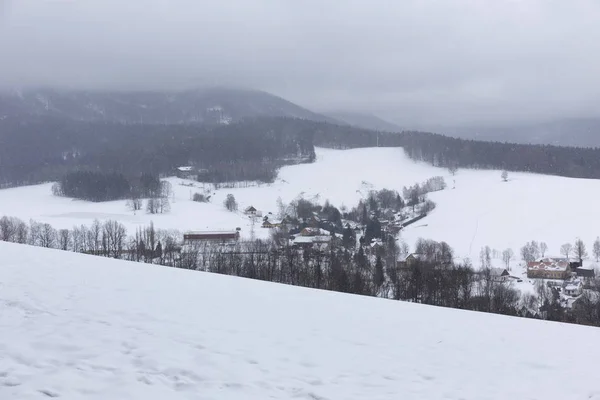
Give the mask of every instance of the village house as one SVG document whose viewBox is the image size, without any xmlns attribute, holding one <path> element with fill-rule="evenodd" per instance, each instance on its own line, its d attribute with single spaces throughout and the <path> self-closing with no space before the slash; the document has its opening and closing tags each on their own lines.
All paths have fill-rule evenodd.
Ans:
<svg viewBox="0 0 600 400">
<path fill-rule="evenodd" d="M 565 281 L 564 286 L 563 285 L 564 292 L 563 292 L 565 295 L 575 297 L 581 295 L 583 292 L 583 284 L 581 280 L 579 279 L 573 279 L 571 280 Z"/>
<path fill-rule="evenodd" d="M 280 227 L 289 223 L 289 219 L 286 215 L 282 220 L 273 219 L 272 217 L 272 213 L 268 213 L 270 214 L 264 216 L 262 226 L 264 228 L 276 228 Z"/>
<path fill-rule="evenodd" d="M 280 222 L 278 221 L 271 221 L 267 219 L 265 219 L 262 224 L 262 228 L 270 228 L 268 229 L 276 228 L 280 226 Z"/>
<path fill-rule="evenodd" d="M 262 216 L 262 212 L 258 211 L 254 206 L 251 205 L 245 209 L 244 212 L 247 216 L 256 217 L 260 217 Z"/>
<path fill-rule="evenodd" d="M 197 172 L 193 166 L 181 166 L 176 169 L 176 175 L 178 178 L 185 179 L 195 179 L 197 175 Z"/>
<path fill-rule="evenodd" d="M 331 244 L 332 240 L 332 236 L 306 236 L 296 235 L 291 241 L 292 247 L 301 248 L 318 248 L 322 250 L 326 248 Z"/>
<path fill-rule="evenodd" d="M 375 250 L 383 247 L 383 243 L 382 239 L 378 238 L 375 238 L 371 239 L 370 247 Z"/>
<path fill-rule="evenodd" d="M 579 267 L 574 270 L 574 271 L 577 277 L 583 279 L 584 281 L 589 283 L 595 279 L 595 271 L 594 267 Z"/>
<path fill-rule="evenodd" d="M 401 269 L 407 269 L 409 268 L 416 263 L 420 261 L 425 261 L 425 256 L 422 254 L 415 253 L 411 253 L 407 255 L 402 257 L 398 260 L 398 267 Z"/>
<path fill-rule="evenodd" d="M 299 234 L 301 236 L 326 236 L 332 234 L 328 231 L 323 229 L 317 228 L 308 227 L 303 229 L 302 229 Z"/>
<path fill-rule="evenodd" d="M 527 278 L 548 279 L 559 279 L 563 280 L 568 279 L 571 275 L 571 262 L 567 259 L 544 258 L 544 259 L 527 263 Z"/>
<path fill-rule="evenodd" d="M 499 282 L 503 282 L 509 279 L 510 278 L 510 274 L 506 268 L 491 268 L 490 271 L 491 276 L 493 280 Z"/>
<path fill-rule="evenodd" d="M 184 244 L 187 245 L 199 243 L 218 243 L 223 244 L 234 243 L 238 241 L 240 236 L 239 230 L 233 230 L 231 231 L 202 231 L 188 232 L 184 234 Z"/>
</svg>

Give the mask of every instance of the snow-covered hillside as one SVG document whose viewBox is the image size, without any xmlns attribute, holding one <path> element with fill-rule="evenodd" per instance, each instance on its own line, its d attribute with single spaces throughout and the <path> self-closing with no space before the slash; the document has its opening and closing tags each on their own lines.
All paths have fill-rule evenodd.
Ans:
<svg viewBox="0 0 600 400">
<path fill-rule="evenodd" d="M 317 149 L 317 163 L 283 167 L 275 184 L 235 189 L 221 189 L 211 192 L 213 196 L 210 203 L 197 203 L 190 200 L 194 192 L 202 192 L 202 184 L 175 178 L 170 178 L 175 195 L 170 214 L 150 215 L 140 210 L 135 214 L 127 209 L 125 201 L 94 203 L 53 196 L 51 192 L 51 184 L 40 185 L 0 190 L 0 214 L 15 216 L 27 221 L 31 218 L 52 224 L 56 228 L 70 228 L 77 224 L 91 224 L 95 218 L 102 220 L 117 219 L 132 230 L 151 221 L 159 228 L 184 230 L 223 229 L 242 228 L 242 235 L 248 237 L 250 230 L 249 220 L 241 213 L 230 213 L 224 209 L 223 203 L 228 193 L 234 194 L 241 210 L 252 205 L 264 213 L 277 211 L 277 198 L 281 197 L 286 204 L 300 196 L 323 203 L 328 198 L 333 204 L 353 206 L 372 189 L 387 187 L 400 188 L 428 178 L 440 171 L 424 164 L 415 164 L 406 157 L 401 149 L 367 149 L 340 151 L 325 149 Z M 268 235 L 267 231 L 256 228 L 257 237 Z M 195 184 L 194 188 L 182 184 Z"/>
<path fill-rule="evenodd" d="M 437 203 L 437 207 L 428 217 L 403 231 L 403 238 L 411 245 L 420 237 L 446 241 L 454 248 L 458 256 L 477 260 L 481 247 L 487 245 L 500 251 L 509 247 L 517 254 L 520 247 L 530 240 L 543 241 L 549 245 L 549 254 L 559 255 L 560 246 L 579 237 L 591 247 L 592 242 L 600 233 L 600 226 L 594 222 L 600 219 L 600 208 L 596 207 L 596 193 L 600 193 L 600 181 L 547 176 L 523 173 L 510 173 L 508 182 L 502 182 L 500 171 L 480 170 L 459 170 L 456 176 L 451 176 L 448 171 L 410 160 L 400 148 L 370 148 L 349 150 L 317 149 L 317 161 L 312 164 L 295 165 L 283 168 L 275 184 L 236 189 L 221 189 L 214 192 L 210 205 L 190 202 L 190 194 L 201 189 L 181 186 L 182 180 L 171 178 L 176 197 L 171 212 L 164 215 L 148 215 L 142 212 L 135 215 L 126 209 L 124 201 L 101 203 L 90 203 L 51 196 L 50 184 L 28 187 L 0 190 L 0 213 L 50 223 L 57 228 L 70 228 L 75 224 L 91 224 L 94 218 L 119 220 L 132 230 L 153 220 L 157 227 L 182 230 L 221 229 L 242 228 L 242 236 L 249 237 L 250 221 L 241 213 L 230 213 L 224 210 L 223 201 L 229 192 L 234 194 L 242 210 L 251 204 L 264 213 L 277 211 L 276 203 L 279 196 L 286 204 L 299 196 L 322 202 L 329 199 L 334 205 L 352 207 L 372 189 L 390 188 L 398 190 L 437 175 L 444 176 L 449 186 L 447 190 L 430 194 L 430 198 Z M 257 227 L 255 236 L 264 237 L 269 233 L 265 230 Z"/>
<path fill-rule="evenodd" d="M 39 399 L 56 398 L 66 400 L 99 399 L 246 399 L 407 399 L 600 399 L 595 365 L 600 356 L 600 329 L 551 323 L 312 290 L 229 277 L 114 260 L 0 242 L 0 399 Z M 570 348 L 569 340 L 578 343 Z"/>
</svg>

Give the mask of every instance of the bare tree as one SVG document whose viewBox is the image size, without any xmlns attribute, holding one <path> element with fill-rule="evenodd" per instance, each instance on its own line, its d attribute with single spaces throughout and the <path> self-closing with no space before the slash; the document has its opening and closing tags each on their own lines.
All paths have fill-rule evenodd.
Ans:
<svg viewBox="0 0 600 400">
<path fill-rule="evenodd" d="M 588 255 L 585 243 L 580 239 L 578 238 L 575 242 L 574 248 L 576 257 L 581 261 L 585 258 L 587 258 Z"/>
<path fill-rule="evenodd" d="M 9 217 L 3 216 L 5 217 L 0 218 L 0 241 L 4 241 L 11 242 L 15 241 L 17 230 L 17 223 L 15 218 Z"/>
<path fill-rule="evenodd" d="M 256 216 L 252 215 L 250 217 L 250 222 L 251 226 L 250 233 L 251 241 L 254 241 L 255 239 L 255 232 L 256 220 Z"/>
<path fill-rule="evenodd" d="M 86 252 L 90 252 L 93 254 L 99 254 L 101 242 L 102 227 L 99 221 L 96 218 L 93 222 L 90 228 L 86 231 L 87 241 L 87 249 L 83 250 Z"/>
<path fill-rule="evenodd" d="M 271 229 L 270 235 L 273 242 L 277 247 L 284 247 L 288 245 L 289 237 L 289 235 L 286 229 L 280 228 L 274 228 L 276 229 Z"/>
<path fill-rule="evenodd" d="M 539 259 L 541 254 L 540 246 L 539 245 L 537 241 L 533 240 L 532 240 L 529 245 L 530 245 L 531 251 L 532 254 L 535 259 Z"/>
<path fill-rule="evenodd" d="M 82 249 L 84 249 L 84 237 L 85 237 L 84 233 L 80 227 L 76 226 L 74 226 L 71 236 L 72 236 L 72 243 L 73 251 L 76 252 L 82 252 Z"/>
<path fill-rule="evenodd" d="M 146 205 L 146 209 L 147 213 L 152 214 L 156 214 L 159 212 L 161 200 L 157 198 L 149 198 L 147 201 Z"/>
<path fill-rule="evenodd" d="M 224 205 L 227 210 L 232 212 L 237 211 L 238 207 L 237 201 L 233 195 L 233 194 L 228 194 L 225 201 L 224 200 Z"/>
<path fill-rule="evenodd" d="M 514 253 L 512 249 L 508 248 L 509 249 L 505 249 L 502 253 L 502 258 L 504 262 L 507 269 L 510 270 L 510 262 L 513 258 L 514 257 Z"/>
<path fill-rule="evenodd" d="M 409 245 L 404 241 L 401 241 L 400 244 L 399 249 L 399 253 L 400 255 L 405 257 L 409 255 L 410 249 Z"/>
<path fill-rule="evenodd" d="M 481 269 L 487 269 L 491 268 L 491 250 L 489 246 L 486 246 L 481 249 L 480 254 Z"/>
<path fill-rule="evenodd" d="M 37 242 L 40 247 L 53 248 L 56 246 L 57 237 L 57 233 L 55 229 L 51 225 L 47 223 L 42 223 L 38 231 L 38 237 Z"/>
<path fill-rule="evenodd" d="M 34 219 L 30 219 L 29 226 L 29 231 L 30 233 L 28 237 L 28 241 L 27 244 L 34 246 L 39 246 L 38 241 L 40 234 L 41 226 L 38 222 L 33 220 Z"/>
<path fill-rule="evenodd" d="M 126 237 L 126 228 L 122 224 L 117 221 L 109 220 L 104 223 L 103 228 L 102 237 L 103 235 L 103 245 L 105 252 L 108 257 L 120 258 L 123 250 L 124 244 Z"/>
<path fill-rule="evenodd" d="M 15 240 L 16 243 L 25 244 L 27 243 L 29 230 L 27 225 L 24 221 L 18 220 L 17 225 Z"/>
<path fill-rule="evenodd" d="M 283 219 L 286 216 L 287 212 L 287 208 L 288 208 L 284 203 L 281 197 L 278 197 L 277 200 L 276 204 L 277 206 L 277 216 L 279 219 Z"/>
<path fill-rule="evenodd" d="M 508 171 L 504 170 L 503 170 L 501 174 L 501 177 L 504 182 L 507 182 L 508 180 Z"/>
<path fill-rule="evenodd" d="M 541 254 L 542 258 L 543 256 L 544 258 L 547 251 L 548 247 L 546 243 L 545 242 L 541 242 L 539 247 Z"/>
<path fill-rule="evenodd" d="M 162 197 L 161 199 L 160 197 L 159 205 L 158 209 L 160 213 L 167 213 L 170 211 L 171 207 L 170 202 L 168 197 Z"/>
<path fill-rule="evenodd" d="M 129 210 L 134 212 L 134 213 L 142 209 L 143 203 L 141 199 L 136 197 L 135 197 L 128 200 L 127 201 L 126 205 Z"/>
<path fill-rule="evenodd" d="M 535 260 L 536 258 L 535 250 L 530 242 L 528 242 L 522 247 L 520 251 L 522 259 L 526 262 L 531 262 Z"/>
<path fill-rule="evenodd" d="M 167 181 L 161 181 L 160 186 L 160 197 L 165 198 L 169 198 L 173 194 L 172 187 L 171 183 Z"/>
<path fill-rule="evenodd" d="M 596 260 L 596 262 L 600 261 L 600 237 L 597 237 L 593 245 L 593 254 Z"/>
<path fill-rule="evenodd" d="M 570 255 L 572 250 L 573 250 L 573 246 L 569 243 L 566 243 L 562 245 L 560 250 L 562 255 L 563 255 L 567 258 L 569 258 Z"/>
<path fill-rule="evenodd" d="M 64 196 L 64 191 L 63 193 L 62 187 L 60 183 L 54 183 L 51 188 L 52 194 L 55 196 Z"/>
<path fill-rule="evenodd" d="M 72 237 L 71 232 L 67 229 L 61 229 L 58 231 L 58 235 L 59 249 L 66 251 L 71 249 L 72 247 Z"/>
</svg>

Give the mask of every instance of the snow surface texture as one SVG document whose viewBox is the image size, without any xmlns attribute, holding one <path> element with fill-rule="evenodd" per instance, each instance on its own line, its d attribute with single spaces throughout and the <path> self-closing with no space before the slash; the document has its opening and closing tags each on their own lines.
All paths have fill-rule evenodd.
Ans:
<svg viewBox="0 0 600 400">
<path fill-rule="evenodd" d="M 600 357 L 600 329 L 506 317 L 293 287 L 205 273 L 173 269 L 0 242 L 0 399 L 158 399 L 324 399 L 429 399 L 600 399 L 596 362 Z M 568 349 L 567 342 L 575 340 L 576 348 Z"/>
<path fill-rule="evenodd" d="M 546 242 L 549 246 L 548 255 L 560 255 L 560 246 L 579 237 L 587 243 L 589 251 L 595 238 L 600 235 L 600 229 L 593 221 L 600 220 L 600 208 L 596 206 L 596 194 L 600 192 L 600 180 L 575 179 L 524 173 L 509 173 L 508 182 L 502 182 L 500 170 L 459 170 L 455 177 L 446 170 L 410 160 L 401 148 L 369 148 L 348 150 L 317 149 L 316 163 L 283 167 L 275 184 L 235 189 L 222 189 L 215 191 L 209 205 L 190 201 L 191 193 L 201 192 L 201 188 L 192 188 L 179 184 L 193 182 L 170 178 L 176 195 L 169 214 L 149 215 L 142 211 L 135 215 L 125 207 L 125 201 L 94 203 L 55 197 L 51 193 L 51 184 L 0 190 L 0 213 L 19 217 L 27 221 L 31 218 L 52 224 L 56 228 L 71 228 L 76 224 L 90 225 L 94 219 L 116 219 L 125 224 L 131 233 L 139 226 L 146 225 L 153 221 L 158 228 L 185 230 L 230 230 L 240 226 L 242 237 L 249 238 L 251 229 L 249 219 L 242 212 L 230 213 L 224 209 L 223 202 L 229 192 L 234 194 L 241 210 L 252 205 L 265 214 L 269 211 L 277 214 L 276 199 L 280 196 L 286 204 L 300 196 L 323 203 L 329 199 L 333 205 L 352 207 L 371 190 L 385 188 L 398 190 L 434 176 L 444 176 L 449 188 L 429 195 L 437 204 L 437 208 L 427 217 L 403 231 L 402 238 L 412 246 L 419 237 L 449 242 L 459 257 L 469 257 L 477 265 L 480 248 L 487 245 L 500 251 L 511 247 L 517 256 L 521 247 L 527 242 L 533 240 Z M 269 232 L 256 223 L 255 237 L 267 237 Z"/>
</svg>

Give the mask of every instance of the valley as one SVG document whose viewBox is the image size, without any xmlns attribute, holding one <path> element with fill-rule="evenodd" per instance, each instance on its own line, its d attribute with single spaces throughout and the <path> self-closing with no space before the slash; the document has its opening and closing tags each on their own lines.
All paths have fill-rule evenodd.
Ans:
<svg viewBox="0 0 600 400">
<path fill-rule="evenodd" d="M 594 193 L 600 192 L 600 182 L 596 180 L 567 178 L 527 173 L 510 172 L 508 182 L 502 182 L 500 170 L 475 170 L 461 169 L 453 176 L 445 169 L 408 159 L 401 148 L 371 148 L 344 150 L 317 148 L 315 163 L 282 167 L 274 184 L 252 182 L 250 187 L 214 189 L 212 185 L 172 177 L 167 179 L 173 187 L 170 212 L 163 214 L 147 214 L 143 209 L 135 213 L 127 209 L 125 200 L 97 203 L 52 196 L 51 184 L 46 184 L 0 190 L 0 202 L 2 214 L 49 223 L 57 228 L 71 228 L 75 225 L 91 223 L 95 220 L 119 219 L 130 231 L 153 222 L 157 228 L 180 230 L 226 230 L 241 227 L 241 237 L 249 238 L 250 224 L 247 216 L 242 212 L 246 207 L 253 206 L 264 213 L 277 213 L 277 199 L 281 198 L 286 204 L 297 198 L 303 198 L 322 204 L 327 200 L 337 207 L 353 207 L 362 199 L 366 199 L 371 190 L 390 189 L 398 191 L 434 176 L 443 176 L 448 186 L 445 190 L 428 194 L 437 206 L 426 218 L 402 231 L 400 237 L 412 247 L 418 238 L 424 238 L 445 241 L 455 249 L 457 256 L 470 259 L 476 264 L 481 247 L 488 246 L 499 251 L 510 247 L 517 255 L 520 247 L 530 240 L 545 241 L 553 255 L 559 255 L 562 244 L 581 238 L 590 244 L 600 235 L 600 227 L 592 222 L 600 219 L 600 209 L 596 207 Z M 233 213 L 226 211 L 222 204 L 228 194 L 233 194 L 239 204 L 239 212 Z M 197 203 L 190 200 L 193 193 L 202 192 L 204 187 L 212 196 L 209 203 Z M 258 237 L 268 238 L 268 231 L 258 228 L 254 231 Z"/>
</svg>

